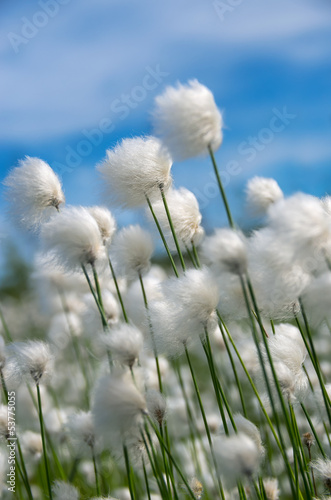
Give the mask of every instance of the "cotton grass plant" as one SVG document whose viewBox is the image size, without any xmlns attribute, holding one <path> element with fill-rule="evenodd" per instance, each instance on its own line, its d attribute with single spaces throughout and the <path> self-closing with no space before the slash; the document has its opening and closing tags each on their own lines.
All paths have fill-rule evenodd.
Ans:
<svg viewBox="0 0 331 500">
<path fill-rule="evenodd" d="M 331 362 L 330 273 L 331 251 L 331 201 L 300 193 L 286 198 L 275 180 L 258 177 L 249 180 L 246 191 L 247 212 L 262 217 L 261 227 L 245 235 L 234 222 L 213 152 L 222 144 L 222 116 L 209 89 L 195 81 L 167 88 L 156 100 L 153 114 L 154 136 L 125 139 L 106 153 L 106 159 L 96 167 L 104 183 L 103 205 L 90 207 L 63 207 L 64 197 L 60 182 L 45 161 L 26 157 L 5 179 L 10 213 L 25 229 L 37 232 L 40 239 L 30 289 L 20 304 L 4 299 L 1 305 L 0 368 L 3 401 L 0 409 L 1 467 L 6 468 L 7 416 L 10 390 L 15 392 L 17 413 L 16 498 L 23 500 L 56 499 L 179 500 L 183 499 L 260 500 L 327 498 L 331 491 Z M 219 227 L 205 237 L 198 201 L 188 189 L 172 187 L 172 157 L 177 161 L 205 154 L 210 155 L 229 227 Z M 150 226 L 155 224 L 165 250 L 163 269 L 153 264 L 154 243 L 150 232 L 138 225 L 118 229 L 111 208 L 145 206 Z M 9 498 L 4 470 L 0 476 L 2 497 Z"/>
</svg>

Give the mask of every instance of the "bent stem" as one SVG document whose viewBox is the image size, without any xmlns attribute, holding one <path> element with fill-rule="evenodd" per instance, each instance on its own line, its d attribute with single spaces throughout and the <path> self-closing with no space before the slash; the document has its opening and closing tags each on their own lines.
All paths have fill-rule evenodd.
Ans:
<svg viewBox="0 0 331 500">
<path fill-rule="evenodd" d="M 128 317 L 126 311 L 121 293 L 119 287 L 116 275 L 110 258 L 108 257 L 109 266 L 111 271 L 112 276 L 115 286 L 117 294 L 121 307 L 124 319 L 126 323 L 129 323 Z"/>
<path fill-rule="evenodd" d="M 168 256 L 176 277 L 180 277 L 175 263 L 167 243 L 161 227 L 155 213 L 151 203 L 147 195 L 146 196 L 146 200 L 154 221 L 156 225 L 160 235 L 162 241 Z"/>
<path fill-rule="evenodd" d="M 208 145 L 208 151 L 210 155 L 214 170 L 221 195 L 225 208 L 230 228 L 234 228 L 235 227 L 231 213 L 229 206 L 224 188 L 219 174 L 217 165 L 213 151 L 211 145 Z"/>
<path fill-rule="evenodd" d="M 164 206 L 169 224 L 174 241 L 179 258 L 181 263 L 182 269 L 185 273 L 186 268 L 185 263 L 178 240 L 174 227 L 166 198 L 163 187 L 159 186 Z"/>
<path fill-rule="evenodd" d="M 53 500 L 50 477 L 48 460 L 47 455 L 46 444 L 45 435 L 44 422 L 42 408 L 41 400 L 40 389 L 39 383 L 36 384 L 37 391 L 38 407 L 38 411 L 40 426 L 42 442 L 43 453 L 44 459 L 44 463 L 46 475 L 48 489 L 49 495 L 50 500 Z"/>
</svg>

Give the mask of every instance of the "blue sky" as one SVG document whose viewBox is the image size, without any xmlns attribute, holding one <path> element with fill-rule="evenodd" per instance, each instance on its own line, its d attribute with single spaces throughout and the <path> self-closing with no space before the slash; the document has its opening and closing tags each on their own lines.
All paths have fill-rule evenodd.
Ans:
<svg viewBox="0 0 331 500">
<path fill-rule="evenodd" d="M 301 190 L 320 196 L 331 193 L 331 98 L 331 5 L 329 0 L 223 0 L 170 0 L 163 2 L 148 0 L 41 0 L 37 1 L 9 0 L 0 3 L 1 32 L 0 47 L 1 74 L 0 83 L 0 175 L 2 180 L 19 159 L 27 155 L 40 157 L 61 172 L 68 203 L 86 205 L 100 203 L 100 187 L 95 165 L 104 157 L 106 149 L 122 138 L 151 133 L 150 113 L 154 99 L 166 86 L 196 78 L 212 90 L 218 105 L 224 114 L 224 141 L 216 156 L 236 220 L 243 226 L 246 222 L 243 191 L 247 179 L 254 175 L 273 176 L 287 194 Z M 190 188 L 199 198 L 206 229 L 226 224 L 225 212 L 215 191 L 210 161 L 205 157 L 173 165 L 175 185 Z M 139 215 L 135 212 L 117 213 L 120 224 L 136 221 Z M 3 214 L 4 204 L 1 196 L 0 209 Z M 231 168 L 237 175 L 228 175 Z"/>
</svg>

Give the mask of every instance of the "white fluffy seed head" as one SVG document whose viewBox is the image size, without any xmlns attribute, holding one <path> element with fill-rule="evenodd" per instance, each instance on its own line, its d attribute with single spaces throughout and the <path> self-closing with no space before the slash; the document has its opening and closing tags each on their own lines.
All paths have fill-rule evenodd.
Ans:
<svg viewBox="0 0 331 500">
<path fill-rule="evenodd" d="M 112 254 L 114 256 L 116 264 L 121 274 L 129 279 L 135 279 L 139 274 L 143 275 L 150 269 L 150 260 L 153 253 L 154 247 L 152 239 L 149 233 L 138 225 L 132 225 L 122 229 L 116 236 L 113 243 Z"/>
<path fill-rule="evenodd" d="M 199 244 L 204 235 L 204 231 L 200 224 L 202 219 L 197 199 L 192 192 L 184 188 L 177 189 L 170 189 L 166 195 L 167 202 L 176 234 L 180 244 L 184 249 L 186 245 L 190 250 L 192 242 L 196 245 Z M 170 248 L 174 250 L 175 246 L 162 199 L 153 203 L 153 208 L 159 222 L 168 240 Z"/>
<path fill-rule="evenodd" d="M 278 184 L 274 179 L 270 178 L 265 178 L 256 176 L 248 181 L 246 188 L 246 198 L 247 204 L 249 208 L 254 214 L 259 215 L 264 215 L 267 211 L 270 205 L 271 205 L 284 197 L 283 193 Z"/>
<path fill-rule="evenodd" d="M 311 467 L 312 467 L 314 471 L 316 476 L 321 479 L 328 488 L 331 493 L 331 460 L 327 458 L 325 459 L 319 458 L 311 463 Z"/>
<path fill-rule="evenodd" d="M 116 230 L 116 222 L 110 211 L 107 208 L 99 206 L 87 207 L 88 211 L 96 221 L 100 231 L 102 240 L 105 246 L 109 247 L 111 243 L 114 234 Z"/>
<path fill-rule="evenodd" d="M 278 381 L 284 395 L 288 400 L 293 401 L 299 396 L 305 392 L 308 386 L 308 380 L 302 368 L 304 362 L 306 357 L 306 348 L 299 331 L 295 326 L 287 324 L 281 324 L 275 326 L 275 334 L 269 337 L 268 342 L 270 353 L 272 358 Z M 268 358 L 265 353 L 266 360 Z"/>
<path fill-rule="evenodd" d="M 81 411 L 78 413 L 70 415 L 66 423 L 66 427 L 68 431 L 70 438 L 80 449 L 84 449 L 84 447 L 88 447 L 93 450 L 95 446 L 95 431 L 92 414 L 93 413 Z"/>
<path fill-rule="evenodd" d="M 105 193 L 108 199 L 113 203 L 120 206 L 133 207 L 146 204 L 146 196 L 152 199 L 156 196 L 160 196 L 160 186 L 166 191 L 170 186 L 172 182 L 170 171 L 172 165 L 172 161 L 168 153 L 162 145 L 160 141 L 154 137 L 135 137 L 137 138 L 125 139 L 111 150 L 107 150 L 107 158 L 97 167 L 105 183 Z"/>
<path fill-rule="evenodd" d="M 77 489 L 73 486 L 70 484 L 63 481 L 55 481 L 53 484 L 52 488 L 53 498 L 55 500 L 78 500 L 79 498 L 79 493 Z"/>
<path fill-rule="evenodd" d="M 293 248 L 293 259 L 311 259 L 313 251 L 313 256 L 316 261 L 316 266 L 319 266 L 318 256 L 318 252 L 330 247 L 331 243 L 331 217 L 325 210 L 320 200 L 313 196 L 301 193 L 299 193 L 270 206 L 268 213 L 269 226 L 277 233 L 277 237 L 285 240 Z"/>
<path fill-rule="evenodd" d="M 81 265 L 94 264 L 105 256 L 103 243 L 98 225 L 96 221 L 85 207 L 66 207 L 58 216 L 53 218 L 43 226 L 41 235 L 44 246 L 46 250 L 52 251 L 52 255 L 55 261 L 69 270 L 74 270 L 80 267 Z"/>
<path fill-rule="evenodd" d="M 161 138 L 175 160 L 181 160 L 207 153 L 208 145 L 215 151 L 221 145 L 223 137 L 222 132 L 222 117 L 220 112 L 215 103 L 212 92 L 206 87 L 195 80 L 190 80 L 187 85 L 178 84 L 177 87 L 167 87 L 162 95 L 155 98 L 155 108 L 153 114 L 153 121 L 155 134 Z"/>
<path fill-rule="evenodd" d="M 156 421 L 158 425 L 162 425 L 166 418 L 167 412 L 167 406 L 165 398 L 159 391 L 153 389 L 149 389 L 146 394 L 146 399 L 148 411 L 151 417 Z"/>
<path fill-rule="evenodd" d="M 37 462 L 41 458 L 43 449 L 42 446 L 42 439 L 40 433 L 29 431 L 27 431 L 22 435 L 21 440 L 22 450 L 24 454 L 25 454 Z"/>
<path fill-rule="evenodd" d="M 143 336 L 140 330 L 135 326 L 123 323 L 111 329 L 111 332 L 103 335 L 102 337 L 102 341 L 105 347 L 110 350 L 111 353 L 114 360 L 118 360 L 122 364 L 131 368 L 139 357 L 143 344 Z"/>
<path fill-rule="evenodd" d="M 279 496 L 280 492 L 278 488 L 278 480 L 275 478 L 265 478 L 267 479 L 263 479 L 263 484 L 267 500 L 279 500 Z"/>
<path fill-rule="evenodd" d="M 240 231 L 224 228 L 222 229 L 216 229 L 214 234 L 204 240 L 202 247 L 202 252 L 208 263 L 214 266 L 216 270 L 228 272 L 241 275 L 247 271 L 247 261 L 246 238 Z"/>
<path fill-rule="evenodd" d="M 260 432 L 258 428 L 254 423 L 250 421 L 240 414 L 234 415 L 234 420 L 236 425 L 237 431 L 246 435 L 251 438 L 254 442 L 262 458 L 265 452 L 264 447 L 262 441 Z"/>
<path fill-rule="evenodd" d="M 215 457 L 220 473 L 229 484 L 235 485 L 237 481 L 246 477 L 249 479 L 257 472 L 261 458 L 261 454 L 255 442 L 247 435 L 239 432 L 238 434 L 229 437 L 223 436 L 220 438 L 215 438 L 214 443 Z"/>
<path fill-rule="evenodd" d="M 27 157 L 19 162 L 19 166 L 14 168 L 8 175 L 4 181 L 6 189 L 6 196 L 10 206 L 10 215 L 22 226 L 30 230 L 36 229 L 56 211 L 65 200 L 60 181 L 56 174 L 47 163 L 37 158 Z"/>
<path fill-rule="evenodd" d="M 130 379 L 125 378 L 123 375 L 113 374 L 114 375 L 102 377 L 97 383 L 94 395 L 93 413 L 95 426 L 98 431 L 105 436 L 111 434 L 125 433 L 138 425 L 141 420 L 142 415 L 147 412 L 146 402 L 144 397 Z"/>
<path fill-rule="evenodd" d="M 174 278 L 162 283 L 161 290 L 164 298 L 150 303 L 149 311 L 158 351 L 167 353 L 168 355 L 175 356 L 182 353 L 184 347 L 197 341 L 199 337 L 204 335 L 205 327 L 210 333 L 214 330 L 216 322 L 216 315 L 215 310 L 217 306 L 219 297 L 218 286 L 207 268 L 203 268 L 198 270 L 192 269 L 188 270 L 185 275 L 178 278 Z"/>
<path fill-rule="evenodd" d="M 21 376 L 30 378 L 31 377 L 36 384 L 46 383 L 53 373 L 53 356 L 49 346 L 45 342 L 31 340 L 26 342 L 17 342 L 10 345 L 9 349 L 12 354 L 11 359 L 15 367 L 15 371 Z"/>
</svg>

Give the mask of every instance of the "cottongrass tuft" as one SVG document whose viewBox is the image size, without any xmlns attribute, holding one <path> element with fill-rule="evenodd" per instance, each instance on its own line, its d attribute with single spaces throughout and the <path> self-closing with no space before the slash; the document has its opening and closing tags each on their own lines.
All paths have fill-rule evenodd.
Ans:
<svg viewBox="0 0 331 500">
<path fill-rule="evenodd" d="M 82 207 L 66 207 L 56 218 L 54 217 L 47 223 L 43 225 L 41 236 L 45 249 L 52 252 L 55 262 L 63 265 L 69 270 L 75 270 L 82 265 L 92 264 L 93 265 L 100 259 L 105 258 L 104 247 L 99 228 L 96 221 L 86 208 Z"/>
<path fill-rule="evenodd" d="M 112 256 L 114 256 L 116 266 L 122 275 L 126 276 L 130 279 L 135 279 L 140 275 L 146 274 L 150 267 L 150 262 L 154 249 L 154 245 L 151 237 L 149 233 L 138 225 L 132 225 L 122 229 L 117 235 L 114 241 L 112 249 Z"/>
<path fill-rule="evenodd" d="M 101 343 L 112 353 L 112 358 L 125 366 L 129 366 L 130 370 L 138 359 L 143 346 L 143 336 L 140 330 L 135 326 L 124 323 L 114 327 L 113 327 L 110 333 L 103 334 L 100 339 Z"/>
<path fill-rule="evenodd" d="M 54 500 L 78 500 L 79 496 L 79 492 L 78 491 L 75 487 L 70 484 L 63 481 L 55 481 L 52 487 L 53 499 Z"/>
<path fill-rule="evenodd" d="M 123 374 L 115 374 L 102 377 L 97 383 L 94 394 L 93 415 L 96 429 L 105 437 L 112 434 L 112 436 L 129 432 L 141 422 L 141 417 L 147 413 L 147 408 L 145 398 L 130 379 L 126 378 Z"/>
<path fill-rule="evenodd" d="M 108 247 L 110 246 L 112 239 L 116 230 L 116 222 L 110 211 L 107 208 L 99 206 L 93 206 L 91 207 L 87 207 L 88 211 L 96 221 L 100 231 L 102 240 L 105 246 Z"/>
<path fill-rule="evenodd" d="M 322 480 L 324 485 L 328 490 L 331 494 L 331 460 L 327 458 L 325 459 L 319 458 L 311 463 L 311 466 L 314 471 L 315 475 Z"/>
<path fill-rule="evenodd" d="M 270 178 L 265 178 L 256 176 L 249 180 L 246 187 L 246 199 L 248 207 L 255 215 L 265 215 L 270 205 L 280 200 L 284 197 L 283 193 L 278 184 L 274 179 Z"/>
<path fill-rule="evenodd" d="M 220 474 L 229 485 L 235 485 L 238 480 L 248 479 L 250 480 L 258 470 L 261 458 L 261 453 L 256 444 L 250 437 L 243 433 L 239 433 L 233 436 L 217 438 L 214 439 L 214 446 L 215 456 L 219 469 Z"/>
<path fill-rule="evenodd" d="M 155 98 L 155 108 L 153 112 L 153 122 L 155 134 L 161 138 L 175 160 L 182 160 L 203 154 L 207 154 L 209 145 L 214 152 L 221 145 L 223 137 L 222 130 L 222 117 L 220 112 L 215 103 L 213 94 L 209 89 L 196 80 L 191 80 L 185 85 L 178 83 L 177 87 L 167 87 L 163 93 Z"/>
<path fill-rule="evenodd" d="M 53 373 L 53 363 L 54 359 L 49 345 L 41 341 L 30 340 L 26 342 L 20 342 L 14 343 L 9 346 L 9 349 L 12 354 L 13 361 L 12 368 L 16 372 L 23 377 L 34 381 L 36 384 L 45 383 L 49 380 Z"/>
<path fill-rule="evenodd" d="M 201 225 L 202 218 L 197 200 L 193 193 L 183 187 L 177 190 L 171 188 L 166 195 L 167 202 L 175 232 L 181 246 L 191 248 L 192 243 L 198 246 L 204 235 L 204 231 Z M 169 247 L 174 251 L 176 247 L 173 240 L 167 215 L 162 200 L 159 200 L 153 203 L 153 208 L 157 218 L 167 238 Z"/>
<path fill-rule="evenodd" d="M 162 187 L 165 191 L 171 186 L 172 180 L 170 172 L 172 161 L 169 154 L 158 139 L 154 137 L 137 137 L 129 139 L 125 139 L 111 150 L 107 150 L 107 158 L 97 167 L 105 183 L 104 190 L 108 200 L 117 205 L 128 207 L 134 207 L 146 204 L 146 196 L 153 200 L 156 196 L 160 196 L 159 188 Z"/>
<path fill-rule="evenodd" d="M 202 246 L 202 253 L 209 264 L 212 264 L 215 269 L 220 272 L 229 272 L 235 274 L 241 275 L 245 273 L 247 269 L 247 257 L 246 240 L 244 236 L 240 231 L 225 228 L 223 229 L 216 229 L 213 235 L 206 238 Z"/>
<path fill-rule="evenodd" d="M 52 214 L 65 200 L 60 181 L 56 174 L 47 163 L 37 158 L 27 157 L 23 160 L 20 160 L 19 166 L 14 168 L 9 174 L 4 181 L 6 189 L 6 195 L 10 208 L 10 215 L 22 226 L 30 230 L 34 230 L 38 228 L 40 224 L 49 218 Z"/>
</svg>

